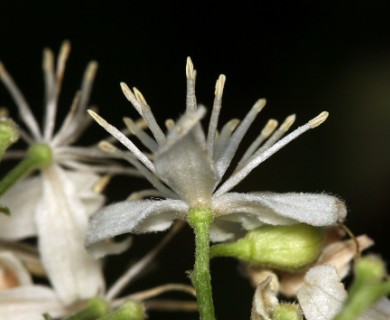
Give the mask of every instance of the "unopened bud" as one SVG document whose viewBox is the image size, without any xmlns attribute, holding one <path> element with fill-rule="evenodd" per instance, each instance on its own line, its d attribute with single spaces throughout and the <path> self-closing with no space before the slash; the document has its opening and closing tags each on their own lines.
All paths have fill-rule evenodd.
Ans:
<svg viewBox="0 0 390 320">
<path fill-rule="evenodd" d="M 210 257 L 223 256 L 235 257 L 253 264 L 273 269 L 292 271 L 305 267 L 316 260 L 320 254 L 323 247 L 324 237 L 324 233 L 323 229 L 304 224 L 297 224 L 289 226 L 264 226 L 251 231 L 243 238 L 235 242 L 215 245 L 210 248 Z"/>
</svg>

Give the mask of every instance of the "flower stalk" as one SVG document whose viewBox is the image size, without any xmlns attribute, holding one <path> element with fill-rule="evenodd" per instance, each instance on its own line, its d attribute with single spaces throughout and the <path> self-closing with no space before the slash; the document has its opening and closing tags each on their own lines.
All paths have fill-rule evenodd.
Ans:
<svg viewBox="0 0 390 320">
<path fill-rule="evenodd" d="M 4 194 L 9 188 L 19 180 L 34 170 L 37 169 L 43 168 L 50 164 L 52 160 L 52 153 L 50 147 L 45 144 L 37 143 L 31 146 L 28 151 L 27 156 L 14 167 L 0 182 L 0 196 Z"/>
<path fill-rule="evenodd" d="M 209 263 L 209 253 L 210 231 L 210 227 L 214 217 L 211 209 L 205 208 L 192 208 L 188 214 L 188 222 L 194 230 L 195 234 L 195 260 L 194 269 L 190 274 L 192 283 L 195 288 L 197 297 L 198 308 L 201 320 L 213 320 L 215 319 L 211 285 L 211 281 Z"/>
</svg>

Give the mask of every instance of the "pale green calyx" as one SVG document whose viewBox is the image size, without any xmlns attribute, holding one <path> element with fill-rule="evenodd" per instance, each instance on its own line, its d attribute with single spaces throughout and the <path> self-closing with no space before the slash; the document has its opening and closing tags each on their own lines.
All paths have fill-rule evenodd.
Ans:
<svg viewBox="0 0 390 320">
<path fill-rule="evenodd" d="M 7 118 L 2 118 L 4 119 L 0 119 L 0 157 L 4 156 L 3 155 L 5 150 L 12 144 L 17 141 L 19 137 L 19 133 L 14 122 L 11 120 Z"/>
<path fill-rule="evenodd" d="M 302 314 L 298 305 L 296 304 L 280 304 L 275 307 L 275 308 L 272 314 L 272 320 L 301 320 L 303 319 Z"/>
<path fill-rule="evenodd" d="M 42 169 L 52 164 L 53 158 L 51 147 L 46 144 L 42 143 L 36 143 L 32 145 L 31 145 L 28 150 L 27 157 L 31 159 L 31 161 L 35 164 L 36 168 Z"/>
<path fill-rule="evenodd" d="M 291 226 L 263 226 L 254 230 L 249 232 L 245 237 L 233 242 L 214 245 L 210 249 L 210 257 L 225 256 L 234 257 L 251 263 L 270 268 L 289 271 L 293 271 L 301 268 L 315 261 L 320 254 L 323 246 L 324 238 L 324 233 L 323 229 L 304 224 L 296 224 Z"/>
</svg>

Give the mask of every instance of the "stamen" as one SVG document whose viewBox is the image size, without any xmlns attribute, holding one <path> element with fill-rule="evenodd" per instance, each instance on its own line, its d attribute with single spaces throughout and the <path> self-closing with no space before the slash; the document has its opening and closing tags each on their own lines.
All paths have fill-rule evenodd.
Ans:
<svg viewBox="0 0 390 320">
<path fill-rule="evenodd" d="M 151 251 L 138 261 L 121 276 L 112 286 L 108 291 L 105 297 L 108 301 L 113 300 L 126 286 L 130 284 L 133 279 L 151 262 L 164 247 L 182 227 L 184 225 L 181 223 L 176 223 L 170 230 L 168 234 L 158 243 L 156 247 L 151 250 Z"/>
<path fill-rule="evenodd" d="M 99 144 L 99 148 L 104 151 L 109 153 L 114 154 L 131 163 L 150 183 L 162 194 L 166 197 L 176 198 L 177 196 L 159 180 L 157 176 L 153 174 L 148 170 L 132 155 L 123 152 L 110 143 L 106 141 L 101 141 Z"/>
<path fill-rule="evenodd" d="M 254 153 L 259 147 L 274 131 L 278 125 L 278 121 L 274 119 L 270 119 L 266 124 L 262 130 L 259 135 L 252 143 L 248 148 L 239 162 L 235 170 L 236 171 L 237 171 L 241 168 L 242 168 L 245 163 Z"/>
<path fill-rule="evenodd" d="M 74 123 L 73 121 L 76 115 L 79 104 L 81 93 L 79 90 L 75 95 L 74 97 L 68 113 L 67 114 L 60 128 L 55 136 L 52 140 L 51 145 L 56 146 L 62 144 L 69 144 L 65 142 L 67 139 L 73 131 Z"/>
<path fill-rule="evenodd" d="M 163 144 L 166 138 L 163 132 L 159 126 L 145 99 L 139 90 L 133 87 L 134 93 L 132 91 L 125 83 L 121 82 L 120 84 L 122 91 L 127 99 L 134 107 L 137 111 L 143 118 L 147 124 L 154 137 L 159 145 Z"/>
<path fill-rule="evenodd" d="M 214 194 L 215 197 L 219 196 L 229 191 L 245 178 L 252 170 L 286 145 L 293 140 L 305 132 L 313 128 L 313 123 L 319 125 L 325 120 L 327 116 L 327 112 L 324 112 L 304 125 L 298 128 L 280 140 L 271 147 L 255 157 L 254 157 L 249 161 L 246 164 L 243 168 L 234 174 L 222 184 Z"/>
<path fill-rule="evenodd" d="M 247 114 L 233 134 L 226 148 L 221 157 L 217 160 L 215 165 L 218 173 L 218 177 L 222 177 L 226 171 L 232 159 L 233 158 L 242 139 L 260 111 L 262 110 L 266 103 L 266 99 L 259 99 Z"/>
<path fill-rule="evenodd" d="M 158 144 L 146 133 L 138 126 L 134 122 L 132 119 L 126 117 L 122 119 L 124 122 L 131 134 L 135 135 L 142 143 L 145 147 L 147 147 L 150 151 L 155 152 L 158 148 Z"/>
<path fill-rule="evenodd" d="M 187 110 L 195 110 L 197 109 L 197 105 L 195 93 L 195 89 L 196 71 L 194 68 L 192 61 L 190 57 L 187 57 L 186 70 L 187 84 L 186 105 Z"/>
<path fill-rule="evenodd" d="M 315 128 L 320 125 L 328 118 L 329 114 L 329 112 L 325 111 L 321 113 L 320 113 L 317 117 L 313 119 L 308 122 L 309 125 L 312 129 Z"/>
<path fill-rule="evenodd" d="M 54 54 L 50 49 L 46 48 L 43 52 L 43 68 L 45 83 L 45 103 L 43 128 L 44 140 L 47 142 L 51 140 L 55 124 L 55 119 L 57 108 L 57 103 L 56 94 L 57 96 L 54 69 Z"/>
<path fill-rule="evenodd" d="M 172 119 L 168 119 L 165 121 L 165 125 L 167 129 L 168 130 L 169 130 L 173 129 L 175 125 L 175 121 Z"/>
<path fill-rule="evenodd" d="M 112 175 L 106 174 L 97 181 L 93 187 L 93 192 L 98 193 L 102 193 L 106 188 L 110 181 L 111 181 Z"/>
<path fill-rule="evenodd" d="M 159 145 L 165 144 L 164 143 L 166 139 L 166 138 L 164 133 L 158 124 L 152 112 L 150 107 L 141 93 L 137 88 L 133 87 L 134 94 L 136 99 L 140 102 L 142 108 L 142 112 L 141 116 L 143 117 L 156 140 Z"/>
<path fill-rule="evenodd" d="M 214 149 L 215 139 L 218 123 L 221 108 L 222 104 L 222 98 L 223 90 L 226 79 L 225 75 L 220 75 L 216 83 L 215 92 L 215 97 L 211 116 L 208 129 L 207 140 L 207 149 L 211 159 L 212 158 Z"/>
<path fill-rule="evenodd" d="M 187 293 L 193 296 L 197 296 L 196 295 L 195 289 L 191 286 L 182 284 L 169 283 L 167 284 L 161 285 L 156 287 L 132 294 L 127 298 L 133 299 L 137 301 L 141 301 L 146 300 L 170 291 L 178 291 L 182 292 Z"/>
<path fill-rule="evenodd" d="M 296 118 L 295 114 L 291 114 L 293 115 L 288 116 L 285 120 L 281 125 L 272 135 L 264 144 L 261 148 L 256 151 L 257 154 L 259 154 L 267 149 L 277 142 L 281 137 L 285 135 L 285 134 L 290 128 L 294 122 L 295 122 Z"/>
<path fill-rule="evenodd" d="M 81 92 L 80 105 L 79 105 L 77 117 L 81 118 L 79 119 L 84 119 L 85 115 L 85 111 L 88 105 L 88 103 L 93 84 L 93 82 L 95 78 L 98 67 L 98 63 L 96 61 L 92 61 L 87 65 L 82 82 L 81 88 Z M 78 120 L 81 121 L 83 120 Z"/>
<path fill-rule="evenodd" d="M 214 160 L 215 160 L 219 159 L 222 153 L 225 149 L 233 132 L 236 128 L 239 125 L 240 121 L 239 119 L 232 119 L 224 125 L 224 126 L 216 141 L 214 151 Z"/>
<path fill-rule="evenodd" d="M 120 131 L 110 124 L 96 113 L 91 110 L 88 110 L 88 113 L 92 116 L 94 120 L 126 147 L 128 148 L 135 157 L 141 161 L 141 163 L 145 165 L 148 169 L 154 173 L 156 172 L 153 164 L 135 145 L 122 133 Z"/>
<path fill-rule="evenodd" d="M 61 89 L 64 73 L 66 62 L 69 56 L 71 48 L 70 42 L 66 40 L 62 43 L 58 57 L 56 68 L 56 84 L 57 94 L 58 96 Z"/>
<path fill-rule="evenodd" d="M 4 65 L 0 61 L 0 78 L 3 82 L 5 86 L 8 90 L 15 102 L 19 112 L 20 117 L 29 129 L 35 141 L 39 141 L 42 137 L 41 132 L 36 120 L 31 111 L 31 109 L 20 90 L 16 85 L 12 78 L 5 69 Z"/>
</svg>

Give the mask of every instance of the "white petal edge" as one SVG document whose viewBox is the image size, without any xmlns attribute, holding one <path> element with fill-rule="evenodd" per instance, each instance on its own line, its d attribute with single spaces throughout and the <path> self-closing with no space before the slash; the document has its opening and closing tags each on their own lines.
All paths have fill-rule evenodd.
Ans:
<svg viewBox="0 0 390 320">
<path fill-rule="evenodd" d="M 16 285 L 22 286 L 27 285 L 31 285 L 32 281 L 31 277 L 29 273 L 22 263 L 12 252 L 8 251 L 0 251 L 0 290 L 2 287 L 2 281 L 1 276 L 7 276 L 7 272 L 12 272 L 12 277 L 17 281 Z"/>
<path fill-rule="evenodd" d="M 298 290 L 297 297 L 306 319 L 309 320 L 332 320 L 341 308 L 344 300 L 346 299 L 347 294 L 335 268 L 325 265 L 320 265 L 312 268 L 308 271 L 304 279 L 305 281 L 303 286 Z"/>
<path fill-rule="evenodd" d="M 290 224 L 298 222 L 306 223 L 315 226 L 326 226 L 333 225 L 337 222 L 343 220 L 346 215 L 346 209 L 344 203 L 339 199 L 333 196 L 325 194 L 295 193 L 285 193 L 281 194 L 264 192 L 265 193 L 249 193 L 245 194 L 239 193 L 227 193 L 221 196 L 213 198 L 213 208 L 218 216 L 223 216 L 233 214 L 243 217 L 255 218 L 263 223 L 276 225 L 281 224 Z M 247 229 L 253 228 L 249 225 L 242 225 Z"/>
<path fill-rule="evenodd" d="M 387 298 L 383 298 L 368 310 L 358 317 L 358 320 L 386 320 L 390 319 L 390 300 Z"/>
<path fill-rule="evenodd" d="M 1 204 L 8 206 L 11 211 L 11 216 L 0 214 L 0 239 L 12 241 L 22 239 L 36 235 L 36 230 L 34 220 L 34 214 L 38 201 L 41 197 L 42 192 L 41 181 L 41 177 L 34 177 L 30 178 L 27 178 L 18 182 L 0 198 Z"/>
<path fill-rule="evenodd" d="M 34 286 L 30 285 L 21 287 L 0 291 L 0 314 L 2 320 L 42 320 L 43 318 L 42 313 L 48 313 L 54 317 L 64 317 L 69 311 L 63 306 L 53 290 L 43 286 Z"/>
<path fill-rule="evenodd" d="M 97 212 L 91 219 L 88 232 L 86 238 L 86 244 L 89 249 L 93 251 L 93 245 L 112 237 L 126 233 L 141 233 L 163 231 L 169 228 L 175 219 L 184 219 L 189 208 L 187 204 L 179 200 L 144 200 L 140 201 L 125 201 L 116 203 L 108 206 Z"/>
<path fill-rule="evenodd" d="M 88 222 L 88 216 L 87 209 L 79 198 L 79 191 L 69 177 L 66 171 L 54 165 L 42 170 L 43 194 L 35 215 L 38 233 L 39 250 L 43 264 L 47 272 L 50 281 L 62 302 L 67 305 L 76 301 L 92 297 L 104 290 L 104 282 L 100 262 L 92 258 L 86 250 L 83 244 Z"/>
</svg>

